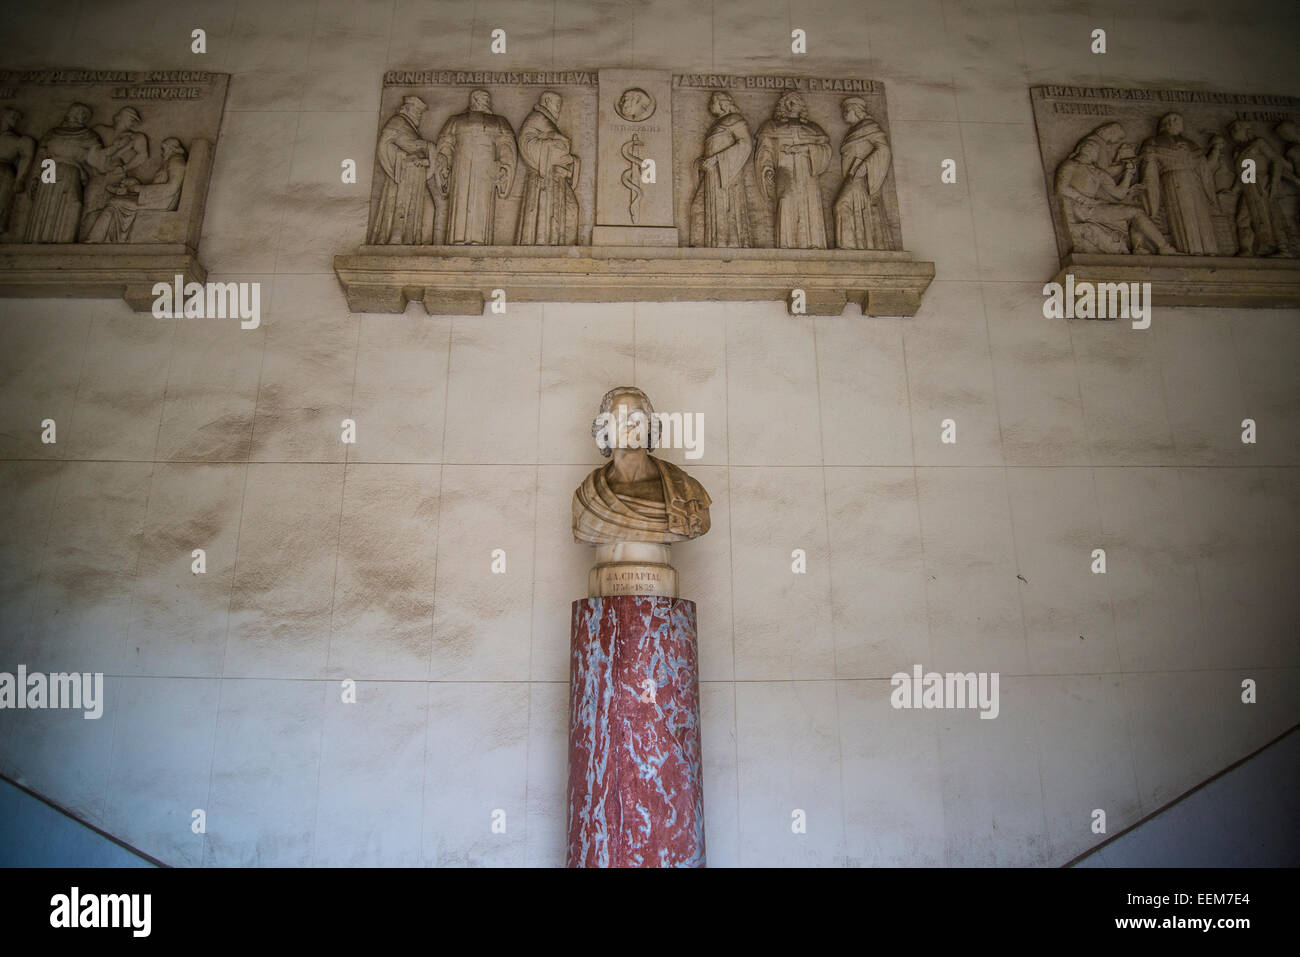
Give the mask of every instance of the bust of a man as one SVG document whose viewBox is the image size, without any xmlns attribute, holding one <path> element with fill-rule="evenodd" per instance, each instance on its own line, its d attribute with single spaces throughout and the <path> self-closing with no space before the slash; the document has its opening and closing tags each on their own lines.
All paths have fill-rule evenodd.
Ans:
<svg viewBox="0 0 1300 957">
<path fill-rule="evenodd" d="M 573 538 L 579 543 L 602 545 L 632 542 L 667 544 L 696 538 L 708 532 L 710 498 L 702 486 L 678 467 L 651 455 L 659 430 L 652 405 L 642 390 L 622 385 L 605 393 L 591 431 L 602 454 L 612 461 L 589 474 L 573 495 Z"/>
</svg>

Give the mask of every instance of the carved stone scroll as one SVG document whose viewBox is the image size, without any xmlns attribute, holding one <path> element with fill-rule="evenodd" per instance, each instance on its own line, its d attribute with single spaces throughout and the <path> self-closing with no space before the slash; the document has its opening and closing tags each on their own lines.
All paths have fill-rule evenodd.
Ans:
<svg viewBox="0 0 1300 957">
<path fill-rule="evenodd" d="M 207 275 L 197 256 L 215 144 L 223 115 L 228 75 L 194 71 L 33 70 L 0 72 L 0 99 L 6 104 L 0 118 L 0 296 L 123 296 L 135 309 L 150 309 L 153 285 L 181 275 L 186 282 L 203 282 Z"/>
<path fill-rule="evenodd" d="M 1300 306 L 1300 109 L 1300 99 L 1286 96 L 1241 95 L 1191 91 L 1044 86 L 1032 89 L 1034 113 L 1061 265 L 1056 281 L 1150 282 L 1153 304 L 1282 307 Z"/>
</svg>

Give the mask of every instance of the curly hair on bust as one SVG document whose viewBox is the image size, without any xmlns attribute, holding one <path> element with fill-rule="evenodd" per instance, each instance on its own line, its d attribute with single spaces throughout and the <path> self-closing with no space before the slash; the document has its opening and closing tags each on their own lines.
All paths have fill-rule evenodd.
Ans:
<svg viewBox="0 0 1300 957">
<path fill-rule="evenodd" d="M 612 449 L 608 446 L 602 446 L 599 437 L 604 427 L 603 417 L 612 415 L 614 397 L 620 395 L 629 395 L 635 397 L 648 417 L 649 433 L 647 443 L 647 451 L 653 451 L 657 443 L 659 427 L 650 399 L 642 390 L 629 386 L 619 386 L 608 391 L 602 398 L 597 415 L 593 420 L 591 428 L 592 437 L 596 440 L 602 456 L 609 458 L 612 454 Z"/>
</svg>

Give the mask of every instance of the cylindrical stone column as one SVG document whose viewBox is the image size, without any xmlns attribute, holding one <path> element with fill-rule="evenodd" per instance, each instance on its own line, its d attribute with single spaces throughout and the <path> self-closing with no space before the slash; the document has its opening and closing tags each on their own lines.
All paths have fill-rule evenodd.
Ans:
<svg viewBox="0 0 1300 957">
<path fill-rule="evenodd" d="M 705 862 L 695 603 L 667 596 L 619 595 L 576 600 L 572 604 L 567 866 L 572 867 L 703 867 Z"/>
</svg>

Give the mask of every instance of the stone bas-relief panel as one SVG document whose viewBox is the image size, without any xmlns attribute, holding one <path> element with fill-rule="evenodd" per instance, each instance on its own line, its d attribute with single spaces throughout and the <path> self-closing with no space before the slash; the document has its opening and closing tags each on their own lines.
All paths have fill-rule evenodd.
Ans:
<svg viewBox="0 0 1300 957">
<path fill-rule="evenodd" d="M 1300 98 L 1187 91 L 1046 86 L 1032 89 L 1034 115 L 1062 268 L 1055 281 L 1150 282 L 1153 303 L 1173 305 L 1293 307 L 1300 304 Z"/>
<path fill-rule="evenodd" d="M 370 245 L 589 245 L 594 207 L 594 182 L 589 165 L 595 154 L 597 73 L 589 71 L 483 72 L 391 71 L 385 75 L 375 173 L 371 194 Z"/>
<path fill-rule="evenodd" d="M 768 77 L 687 74 L 673 77 L 678 220 L 688 226 L 687 244 L 693 246 L 766 247 L 818 249 L 900 250 L 902 243 L 883 86 L 870 80 L 772 76 Z"/>
<path fill-rule="evenodd" d="M 884 89 L 872 80 L 789 76 L 672 75 L 664 71 L 619 69 L 592 71 L 391 71 L 385 75 L 368 234 L 357 255 L 336 257 L 334 266 L 354 311 L 402 312 L 413 298 L 434 314 L 480 313 L 496 289 L 515 301 L 786 300 L 792 312 L 838 315 L 851 300 L 873 315 L 914 315 L 935 268 L 903 251 Z"/>
<path fill-rule="evenodd" d="M 205 281 L 206 273 L 197 259 L 208 182 L 225 103 L 228 75 L 194 71 L 97 71 L 70 69 L 0 72 L 0 296 L 123 296 L 135 309 L 150 309 L 154 282 Z"/>
</svg>

